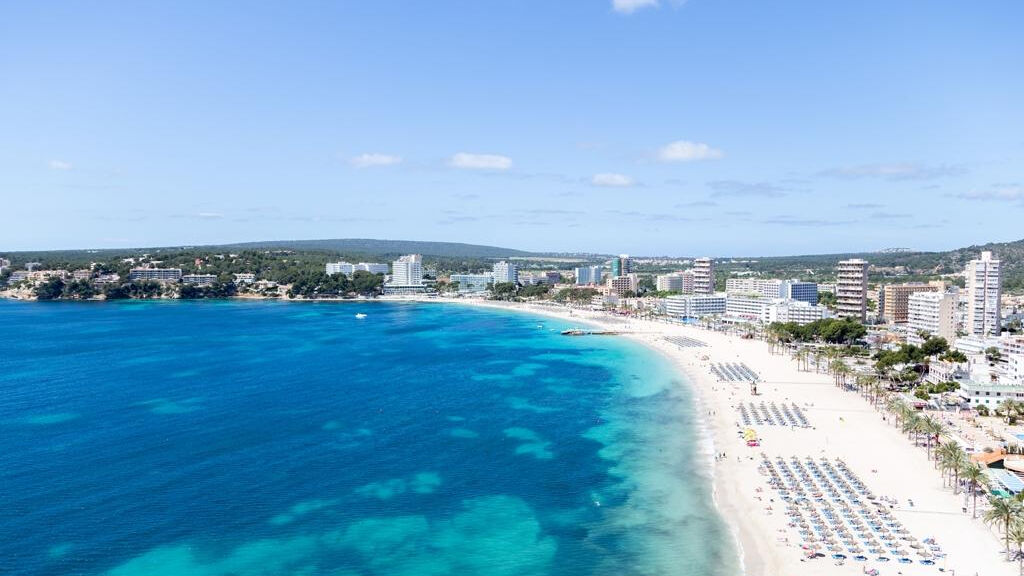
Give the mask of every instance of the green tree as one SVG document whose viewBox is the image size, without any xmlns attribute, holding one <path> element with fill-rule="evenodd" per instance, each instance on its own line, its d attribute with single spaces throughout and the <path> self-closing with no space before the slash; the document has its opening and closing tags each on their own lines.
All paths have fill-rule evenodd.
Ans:
<svg viewBox="0 0 1024 576">
<path fill-rule="evenodd" d="M 52 277 L 39 283 L 34 290 L 34 294 L 38 300 L 51 300 L 60 299 L 63 295 L 65 283 L 60 277 Z"/>
<path fill-rule="evenodd" d="M 977 504 L 977 492 L 980 487 L 987 485 L 988 479 L 982 466 L 975 463 L 967 463 L 961 471 L 960 476 L 968 485 L 972 499 L 973 506 L 972 513 L 972 518 L 976 518 Z"/>
<path fill-rule="evenodd" d="M 1004 535 L 1005 548 L 1007 556 L 1007 560 L 1010 560 L 1010 527 L 1012 523 L 1020 521 L 1022 511 L 1021 502 L 1016 499 L 993 496 L 989 496 L 989 502 L 990 508 L 983 513 L 983 518 L 986 523 L 999 526 Z"/>
</svg>

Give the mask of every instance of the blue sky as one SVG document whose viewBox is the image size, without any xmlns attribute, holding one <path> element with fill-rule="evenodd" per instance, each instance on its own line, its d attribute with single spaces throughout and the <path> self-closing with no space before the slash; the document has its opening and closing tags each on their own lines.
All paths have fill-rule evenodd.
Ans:
<svg viewBox="0 0 1024 576">
<path fill-rule="evenodd" d="M 472 242 L 526 249 L 669 255 L 764 255 L 871 250 L 892 247 L 935 249 L 1024 238 L 1024 42 L 1022 2 L 783 2 L 708 0 L 516 0 L 429 2 L 365 2 L 8 3 L 0 12 L 0 250 L 171 245 L 278 239 L 360 237 Z"/>
</svg>

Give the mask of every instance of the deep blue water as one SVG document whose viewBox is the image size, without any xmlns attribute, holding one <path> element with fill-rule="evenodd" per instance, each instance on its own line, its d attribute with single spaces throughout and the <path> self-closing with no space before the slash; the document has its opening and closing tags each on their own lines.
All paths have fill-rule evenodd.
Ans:
<svg viewBox="0 0 1024 576">
<path fill-rule="evenodd" d="M 714 512 L 689 395 L 661 356 L 616 337 L 559 337 L 565 324 L 528 315 L 441 304 L 220 302 L 0 303 L 0 574 L 158 576 L 357 575 L 728 574 L 736 567 L 727 534 Z"/>
</svg>

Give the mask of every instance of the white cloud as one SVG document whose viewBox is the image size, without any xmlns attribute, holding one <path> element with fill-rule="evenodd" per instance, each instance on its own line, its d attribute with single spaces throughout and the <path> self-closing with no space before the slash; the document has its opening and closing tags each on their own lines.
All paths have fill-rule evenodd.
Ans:
<svg viewBox="0 0 1024 576">
<path fill-rule="evenodd" d="M 380 166 L 389 166 L 398 164 L 402 162 L 402 158 L 398 156 L 378 153 L 364 153 L 349 159 L 350 164 L 358 168 L 362 168 Z"/>
<path fill-rule="evenodd" d="M 49 168 L 53 170 L 66 171 L 72 169 L 72 164 L 64 161 L 58 160 L 50 160 L 48 164 Z"/>
<path fill-rule="evenodd" d="M 512 159 L 506 156 L 490 154 L 478 154 L 461 152 L 454 155 L 449 161 L 449 165 L 453 167 L 467 169 L 494 170 L 508 170 L 512 165 Z"/>
<path fill-rule="evenodd" d="M 670 143 L 660 149 L 658 153 L 658 159 L 664 162 L 685 162 L 714 159 L 719 159 L 725 156 L 723 152 L 704 143 L 694 142 L 679 140 Z"/>
<path fill-rule="evenodd" d="M 626 175 L 614 173 L 600 173 L 594 175 L 591 180 L 591 183 L 596 186 L 607 187 L 629 187 L 633 185 L 634 181 Z"/>
<path fill-rule="evenodd" d="M 202 219 L 219 219 L 223 218 L 223 214 L 212 212 L 200 212 L 196 215 Z"/>
<path fill-rule="evenodd" d="M 612 6 L 614 11 L 626 14 L 630 14 L 642 8 L 655 7 L 659 6 L 659 0 L 612 0 Z"/>
</svg>

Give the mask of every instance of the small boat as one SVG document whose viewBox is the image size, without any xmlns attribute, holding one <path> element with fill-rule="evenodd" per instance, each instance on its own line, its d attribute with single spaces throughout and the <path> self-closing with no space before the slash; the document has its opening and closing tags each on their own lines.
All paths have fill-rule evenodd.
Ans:
<svg viewBox="0 0 1024 576">
<path fill-rule="evenodd" d="M 355 316 L 355 318 L 359 319 L 363 319 L 367 317 L 368 316 L 364 313 L 357 313 Z"/>
</svg>

